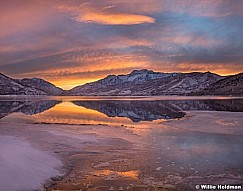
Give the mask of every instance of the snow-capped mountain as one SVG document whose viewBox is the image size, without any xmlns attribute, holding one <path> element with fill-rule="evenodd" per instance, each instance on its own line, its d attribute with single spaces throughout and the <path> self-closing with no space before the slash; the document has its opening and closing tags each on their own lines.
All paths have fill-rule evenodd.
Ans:
<svg viewBox="0 0 243 191">
<path fill-rule="evenodd" d="M 243 94 L 243 73 L 238 73 L 240 74 L 229 76 L 212 84 L 203 90 L 195 93 L 195 95 L 225 95 L 242 96 Z"/>
<path fill-rule="evenodd" d="M 198 72 L 194 72 L 190 73 L 187 73 L 181 74 L 177 76 L 159 80 L 155 82 L 155 88 L 156 86 L 158 87 L 151 91 L 151 95 L 186 95 L 203 90 L 211 84 L 216 82 L 219 80 L 225 78 L 223 77 L 218 75 L 210 72 L 204 72 L 206 73 Z"/>
<path fill-rule="evenodd" d="M 3 95 L 47 95 L 47 93 L 43 91 L 32 87 L 26 86 L 22 84 L 17 80 L 11 78 L 2 74 L 0 74 L 0 94 Z"/>
<path fill-rule="evenodd" d="M 49 95 L 59 95 L 61 94 L 63 90 L 61 88 L 57 87 L 51 83 L 39 78 L 25 78 L 18 81 L 25 86 L 26 86 L 39 89 L 40 90 L 45 92 Z"/>
<path fill-rule="evenodd" d="M 36 78 L 19 80 L 15 79 L 13 79 L 7 76 L 0 73 L 0 95 L 59 95 L 61 94 L 63 90 L 44 80 Z"/>
<path fill-rule="evenodd" d="M 29 79 L 27 78 L 19 80 L 11 78 L 0 73 L 0 95 L 67 95 L 74 96 L 72 95 L 97 96 L 142 96 L 165 95 L 235 95 L 242 96 L 243 94 L 242 84 L 243 80 L 243 73 L 236 75 L 224 77 L 214 73 L 208 72 L 177 73 L 168 73 L 154 72 L 150 70 L 142 69 L 144 70 L 135 70 L 128 74 L 124 75 L 110 75 L 97 81 L 78 86 L 70 90 L 65 91 L 42 79 L 36 78 Z"/>
<path fill-rule="evenodd" d="M 116 76 L 114 75 L 110 75 L 105 78 L 97 81 L 76 87 L 67 92 L 70 95 L 135 95 L 173 95 L 184 95 L 201 90 L 207 87 L 211 84 L 223 78 L 223 77 L 209 72 L 203 73 L 197 72 L 185 74 L 181 73 L 166 73 L 154 72 L 150 70 L 135 70 L 127 75 L 120 75 Z"/>
<path fill-rule="evenodd" d="M 143 70 L 135 70 L 130 73 L 131 74 L 123 75 L 110 75 L 105 78 L 98 81 L 99 82 L 103 85 L 112 85 L 130 83 L 135 84 L 139 84 L 149 81 L 162 78 L 174 76 L 178 75 L 178 73 L 166 73 L 154 72 L 151 70 L 141 69 Z"/>
</svg>

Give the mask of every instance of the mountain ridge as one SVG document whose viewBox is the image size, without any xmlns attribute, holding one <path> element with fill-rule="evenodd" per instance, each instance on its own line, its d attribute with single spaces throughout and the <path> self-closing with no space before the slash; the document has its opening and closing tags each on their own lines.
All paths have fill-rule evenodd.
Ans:
<svg viewBox="0 0 243 191">
<path fill-rule="evenodd" d="M 243 96 L 243 89 L 241 84 L 243 84 L 243 73 L 229 76 L 221 76 L 215 73 L 209 72 L 193 72 L 187 73 L 173 72 L 171 73 L 155 72 L 151 70 L 142 69 L 140 70 L 134 70 L 128 74 L 118 75 L 109 75 L 104 78 L 75 87 L 69 90 L 64 90 L 47 81 L 40 78 L 34 78 L 14 79 L 0 73 L 0 95 L 36 95 L 71 96 L 146 96 L 169 95 L 236 95 Z M 224 87 L 225 93 L 222 88 L 222 87 Z"/>
<path fill-rule="evenodd" d="M 210 84 L 215 82 L 225 77 L 209 72 L 201 73 L 203 72 L 181 73 L 166 73 L 154 72 L 150 70 L 143 69 L 141 70 L 135 70 L 130 73 L 126 75 L 110 75 L 100 80 L 75 87 L 67 92 L 69 96 L 70 95 L 96 95 L 103 96 L 112 95 L 127 96 L 131 95 L 136 96 L 161 95 L 184 95 L 206 88 Z"/>
<path fill-rule="evenodd" d="M 49 95 L 58 95 L 62 94 L 63 90 L 63 89 L 60 88 L 55 86 L 55 85 L 49 82 L 39 78 L 25 78 L 17 81 L 21 82 L 20 83 L 26 86 L 39 89 L 40 90 L 47 93 Z"/>
<path fill-rule="evenodd" d="M 9 77 L 1 73 L 0 74 L 0 95 L 59 95 L 63 93 L 63 91 L 62 89 L 57 87 L 51 83 L 42 79 L 38 78 L 33 78 L 15 79 Z"/>
<path fill-rule="evenodd" d="M 227 96 L 234 95 L 243 95 L 243 73 L 237 73 L 239 74 L 227 76 L 223 79 L 220 80 L 215 83 L 213 83 L 202 91 L 200 91 L 194 94 L 195 95 L 229 95 Z"/>
</svg>

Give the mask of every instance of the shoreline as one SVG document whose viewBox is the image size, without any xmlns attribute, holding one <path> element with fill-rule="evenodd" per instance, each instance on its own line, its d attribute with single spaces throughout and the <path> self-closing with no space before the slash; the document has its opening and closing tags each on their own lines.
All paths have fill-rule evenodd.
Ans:
<svg viewBox="0 0 243 191">
<path fill-rule="evenodd" d="M 63 172 L 60 171 L 63 165 L 61 161 L 57 158 L 47 153 L 37 149 L 35 149 L 27 142 L 23 140 L 17 138 L 13 136 L 4 136 L 0 135 L 0 142 L 1 146 L 0 151 L 1 160 L 0 163 L 0 184 L 2 188 L 6 191 L 23 190 L 42 190 L 44 186 L 50 184 L 50 180 L 52 177 L 63 176 Z"/>
<path fill-rule="evenodd" d="M 132 100 L 136 99 L 141 100 L 151 100 L 149 99 L 158 100 L 166 100 L 170 101 L 177 100 L 211 100 L 230 99 L 243 99 L 243 96 L 239 96 L 221 95 L 211 95 L 197 96 L 177 95 L 169 95 L 153 96 L 147 95 L 149 96 L 98 96 L 100 95 L 94 96 L 74 96 L 76 95 L 70 96 L 65 96 L 59 95 L 61 96 L 41 95 L 0 95 L 0 101 L 12 101 L 15 97 L 15 100 L 26 100 L 31 99 L 36 100 L 34 99 L 41 100 L 60 100 L 64 101 L 75 100 Z"/>
</svg>

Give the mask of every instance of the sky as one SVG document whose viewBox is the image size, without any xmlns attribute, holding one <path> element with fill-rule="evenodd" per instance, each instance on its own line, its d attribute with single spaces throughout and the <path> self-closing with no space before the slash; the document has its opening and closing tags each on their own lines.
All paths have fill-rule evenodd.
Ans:
<svg viewBox="0 0 243 191">
<path fill-rule="evenodd" d="M 204 72 L 209 71 L 224 75 L 236 74 L 243 71 L 243 0 L 128 0 L 20 0 L 0 1 L 0 72 L 15 78 L 39 77 L 49 81 L 60 87 L 66 89 L 102 78 L 110 74 L 126 74 L 135 69 L 148 69 L 163 72 L 186 72 L 199 71 Z"/>
</svg>

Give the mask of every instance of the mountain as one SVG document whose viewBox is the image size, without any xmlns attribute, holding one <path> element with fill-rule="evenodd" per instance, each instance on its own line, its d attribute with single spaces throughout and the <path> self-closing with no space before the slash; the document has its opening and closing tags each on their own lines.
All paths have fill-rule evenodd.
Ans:
<svg viewBox="0 0 243 191">
<path fill-rule="evenodd" d="M 47 95 L 47 93 L 41 90 L 31 87 L 25 86 L 22 84 L 17 80 L 11 78 L 0 73 L 0 94 L 3 95 Z"/>
<path fill-rule="evenodd" d="M 28 79 L 24 79 L 20 80 L 14 79 L 0 73 L 0 95 L 59 95 L 61 94 L 63 90 L 44 80 L 36 78 Z"/>
<path fill-rule="evenodd" d="M 25 86 L 35 88 L 40 90 L 48 94 L 49 95 L 58 95 L 62 94 L 63 90 L 61 88 L 57 87 L 51 83 L 39 78 L 34 78 L 28 79 L 30 78 L 25 78 L 18 81 Z"/>
<path fill-rule="evenodd" d="M 65 91 L 42 79 L 38 78 L 26 78 L 18 80 L 17 79 L 13 79 L 5 75 L 0 73 L 0 95 L 67 95 L 74 96 L 72 95 L 89 96 L 145 96 L 168 95 L 224 95 L 243 96 L 243 73 L 225 77 L 214 73 L 208 72 L 177 73 L 162 73 L 144 69 L 142 70 L 135 70 L 128 74 L 124 75 L 110 75 L 97 81 L 78 86 L 70 90 Z"/>
<path fill-rule="evenodd" d="M 196 92 L 207 87 L 211 84 L 223 78 L 223 77 L 209 72 L 203 73 L 197 72 L 185 74 L 181 73 L 166 73 L 154 72 L 150 70 L 142 69 L 144 70 L 133 70 L 130 74 L 124 75 L 110 75 L 103 79 L 90 83 L 84 85 L 78 86 L 68 91 L 68 95 L 99 95 L 103 96 L 110 95 L 131 95 L 135 96 L 162 95 L 185 95 L 194 92 Z"/>
<path fill-rule="evenodd" d="M 227 77 L 214 83 L 210 84 L 210 86 L 209 86 L 203 90 L 195 93 L 195 95 L 224 95 L 239 96 L 243 96 L 243 73 L 240 73 L 235 75 L 229 76 Z"/>
<path fill-rule="evenodd" d="M 135 70 L 130 73 L 131 74 L 125 75 L 117 75 L 119 76 L 114 75 L 110 75 L 103 79 L 98 81 L 99 82 L 103 85 L 113 85 L 130 83 L 133 84 L 139 84 L 143 83 L 147 81 L 169 77 L 178 75 L 178 73 L 165 73 L 155 72 L 151 70 L 141 69 L 143 70 Z"/>
<path fill-rule="evenodd" d="M 154 72 L 150 70 L 143 69 L 141 70 L 135 70 L 130 73 L 131 74 L 123 75 L 110 75 L 102 79 L 95 82 L 88 83 L 84 85 L 78 86 L 68 91 L 69 96 L 70 95 L 133 95 L 131 90 L 133 87 L 137 87 L 143 85 L 144 83 L 159 79 L 175 76 L 179 75 L 179 73 L 166 73 Z"/>
<path fill-rule="evenodd" d="M 75 87 L 69 91 L 70 94 L 79 95 L 85 94 L 88 95 L 104 94 L 104 95 L 115 94 L 123 95 L 124 94 L 130 94 L 129 88 L 125 91 L 121 90 L 117 90 L 117 88 L 122 88 L 124 87 L 133 85 L 134 86 L 138 85 L 154 80 L 169 77 L 176 76 L 179 74 L 177 73 L 166 73 L 154 72 L 150 70 L 142 69 L 144 70 L 135 70 L 130 73 L 131 74 L 123 75 L 110 75 L 103 79 L 83 85 Z"/>
<path fill-rule="evenodd" d="M 199 72 L 193 72 L 191 73 L 187 73 L 181 74 L 175 77 L 171 77 L 163 79 L 158 80 L 153 82 L 153 86 L 151 86 L 155 89 L 151 91 L 151 95 L 186 95 L 203 90 L 211 84 L 216 82 L 224 78 L 224 77 L 220 76 L 220 75 L 209 72 L 203 72 L 205 73 Z"/>
</svg>

